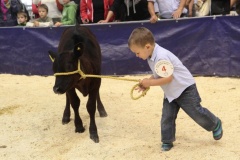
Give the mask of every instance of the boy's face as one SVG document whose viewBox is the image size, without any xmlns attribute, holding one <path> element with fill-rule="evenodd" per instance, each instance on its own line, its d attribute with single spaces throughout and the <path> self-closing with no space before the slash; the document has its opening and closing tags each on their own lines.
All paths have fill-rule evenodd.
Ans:
<svg viewBox="0 0 240 160">
<path fill-rule="evenodd" d="M 147 44 L 143 47 L 141 47 L 137 45 L 131 45 L 130 48 L 131 51 L 136 54 L 136 56 L 144 60 L 145 60 L 151 56 L 153 51 L 153 46 L 149 44 Z"/>
<path fill-rule="evenodd" d="M 17 18 L 18 23 L 21 24 L 26 22 L 28 20 L 24 17 L 26 16 L 20 15 L 18 15 Z"/>
<path fill-rule="evenodd" d="M 38 8 L 38 11 L 40 18 L 45 18 L 46 17 L 48 13 L 47 13 L 46 9 L 42 8 Z"/>
</svg>

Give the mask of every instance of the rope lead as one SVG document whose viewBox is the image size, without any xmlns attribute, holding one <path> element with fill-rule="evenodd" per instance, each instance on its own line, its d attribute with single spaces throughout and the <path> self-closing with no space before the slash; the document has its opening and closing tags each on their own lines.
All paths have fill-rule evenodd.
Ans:
<svg viewBox="0 0 240 160">
<path fill-rule="evenodd" d="M 88 77 L 91 78 L 105 78 L 112 79 L 121 80 L 128 81 L 139 82 L 139 80 L 135 79 L 124 78 L 120 77 L 108 76 L 98 75 L 84 74 L 80 68 L 80 60 L 78 60 L 78 70 L 70 72 L 65 72 L 55 73 L 54 76 L 62 76 L 76 74 L 76 73 L 80 74 L 82 80 L 83 79 L 84 79 Z M 132 99 L 135 100 L 136 100 L 146 95 L 147 91 L 151 88 L 150 87 L 146 88 L 147 89 L 143 91 L 139 96 L 135 97 L 133 96 L 133 92 L 135 89 L 135 88 L 139 86 L 139 84 L 135 84 L 137 85 L 134 85 L 130 93 Z"/>
</svg>

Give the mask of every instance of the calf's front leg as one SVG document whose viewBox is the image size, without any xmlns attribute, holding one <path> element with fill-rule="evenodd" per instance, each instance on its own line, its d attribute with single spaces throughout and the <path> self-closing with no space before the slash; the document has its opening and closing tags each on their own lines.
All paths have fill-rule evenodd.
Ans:
<svg viewBox="0 0 240 160">
<path fill-rule="evenodd" d="M 66 93 L 69 95 L 67 95 L 70 101 L 70 103 L 73 109 L 74 113 L 74 117 L 75 117 L 74 121 L 75 125 L 75 132 L 77 132 L 81 133 L 85 131 L 85 127 L 84 129 L 82 121 L 79 114 L 79 112 L 80 100 L 76 93 L 75 88 L 71 89 Z"/>
<path fill-rule="evenodd" d="M 62 120 L 62 124 L 66 124 L 70 122 L 70 114 L 71 116 L 70 107 L 70 102 L 67 92 L 66 94 L 66 105 L 64 111 Z"/>
</svg>

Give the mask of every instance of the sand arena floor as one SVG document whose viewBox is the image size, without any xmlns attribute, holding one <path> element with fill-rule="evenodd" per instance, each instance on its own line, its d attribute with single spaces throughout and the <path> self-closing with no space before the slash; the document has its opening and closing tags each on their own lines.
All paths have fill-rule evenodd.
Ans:
<svg viewBox="0 0 240 160">
<path fill-rule="evenodd" d="M 146 96 L 138 100 L 132 100 L 130 97 L 130 91 L 135 83 L 108 79 L 103 79 L 100 92 L 108 117 L 100 118 L 98 113 L 96 113 L 96 120 L 100 142 L 96 144 L 89 137 L 88 126 L 89 128 L 89 117 L 85 106 L 87 98 L 82 97 L 79 93 L 81 100 L 80 115 L 83 121 L 86 131 L 81 134 L 74 132 L 73 116 L 70 123 L 66 125 L 62 125 L 61 120 L 65 103 L 65 95 L 55 95 L 52 90 L 55 78 L 52 76 L 45 77 L 39 76 L 22 76 L 18 75 L 0 74 L 0 82 L 0 160 L 97 160 L 154 160 L 158 159 L 181 160 L 240 160 L 240 140 L 239 136 L 240 132 L 240 78 L 195 77 L 200 95 L 202 99 L 202 105 L 206 107 L 211 111 L 222 119 L 224 132 L 223 138 L 219 141 L 213 140 L 211 132 L 207 132 L 199 126 L 181 110 L 177 119 L 177 129 L 175 145 L 171 151 L 167 152 L 162 152 L 160 148 L 161 144 L 160 139 L 160 122 L 163 93 L 160 87 L 151 87 Z M 126 77 L 139 79 L 150 76 L 148 74 L 143 76 L 126 76 Z"/>
</svg>

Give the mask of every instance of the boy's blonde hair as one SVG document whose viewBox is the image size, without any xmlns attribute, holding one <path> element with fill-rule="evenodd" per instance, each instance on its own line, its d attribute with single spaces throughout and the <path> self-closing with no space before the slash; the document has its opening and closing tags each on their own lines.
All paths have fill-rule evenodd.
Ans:
<svg viewBox="0 0 240 160">
<path fill-rule="evenodd" d="M 144 27 L 140 27 L 135 29 L 134 29 L 131 34 L 128 40 L 128 46 L 131 47 L 132 45 L 136 45 L 140 47 L 145 47 L 145 45 L 149 43 L 149 44 L 154 45 L 155 43 L 154 37 L 151 31 L 148 29 Z"/>
</svg>

